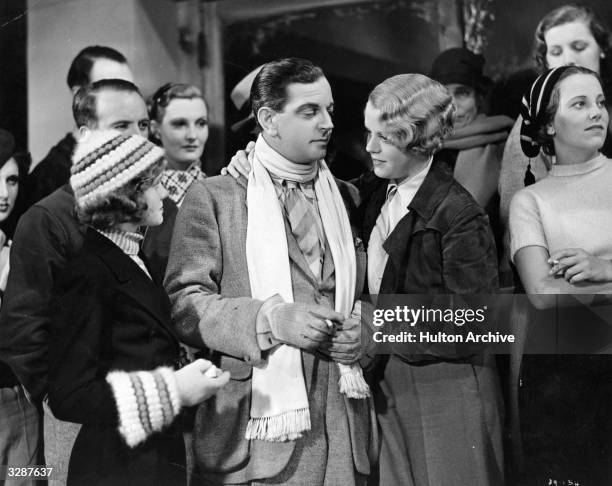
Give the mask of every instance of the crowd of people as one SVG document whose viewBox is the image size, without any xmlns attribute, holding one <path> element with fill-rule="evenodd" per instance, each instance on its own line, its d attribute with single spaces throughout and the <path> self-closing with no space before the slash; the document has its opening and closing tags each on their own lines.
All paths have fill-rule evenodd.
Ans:
<svg viewBox="0 0 612 486">
<path fill-rule="evenodd" d="M 207 101 L 197 87 L 170 81 L 144 100 L 125 57 L 111 47 L 87 46 L 72 62 L 67 78 L 75 126 L 31 172 L 28 154 L 18 151 L 10 131 L 0 130 L 0 464 L 11 466 L 45 465 L 56 469 L 55 480 L 72 485 L 264 485 L 600 485 L 612 483 L 612 361 L 609 356 L 610 333 L 564 295 L 612 294 L 612 214 L 609 103 L 612 34 L 589 8 L 566 4 L 545 15 L 535 31 L 534 56 L 539 73 L 521 78 L 524 90 L 517 119 L 490 109 L 496 92 L 485 73 L 485 58 L 460 47 L 439 53 L 428 74 L 398 74 L 379 83 L 361 103 L 371 170 L 348 182 L 336 178 L 325 160 L 334 124 L 333 89 L 321 68 L 307 59 L 287 58 L 272 60 L 250 74 L 247 89 L 254 127 L 253 142 L 235 154 L 221 176 L 206 177 L 200 164 L 209 133 Z M 524 337 L 525 350 L 540 323 L 559 325 L 558 308 L 566 306 L 562 332 L 573 351 L 558 346 L 552 355 L 527 355 L 517 346 L 508 362 L 482 350 L 434 346 L 421 353 L 401 345 L 383 348 L 373 337 L 375 328 L 368 318 L 381 295 L 493 295 L 502 292 L 528 293 L 529 299 L 515 300 L 506 318 Z"/>
</svg>

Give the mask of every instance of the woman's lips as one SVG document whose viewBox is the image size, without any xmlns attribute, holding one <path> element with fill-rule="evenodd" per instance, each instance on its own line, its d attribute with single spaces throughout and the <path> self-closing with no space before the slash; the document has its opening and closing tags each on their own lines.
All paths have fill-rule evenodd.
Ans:
<svg viewBox="0 0 612 486">
<path fill-rule="evenodd" d="M 596 125 L 592 125 L 586 128 L 586 131 L 603 131 L 604 129 L 603 125 L 597 124 Z"/>
</svg>

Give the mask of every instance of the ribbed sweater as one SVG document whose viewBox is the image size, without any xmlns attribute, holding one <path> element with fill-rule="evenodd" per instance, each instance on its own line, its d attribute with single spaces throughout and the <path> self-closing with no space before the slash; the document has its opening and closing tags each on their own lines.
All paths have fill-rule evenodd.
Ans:
<svg viewBox="0 0 612 486">
<path fill-rule="evenodd" d="M 612 161 L 601 154 L 587 162 L 569 165 L 554 165 L 546 177 L 534 184 L 517 192 L 511 202 L 509 219 L 511 242 L 511 253 L 513 260 L 517 249 L 533 245 L 546 248 L 550 254 L 562 249 L 571 248 L 580 248 L 600 258 L 612 259 Z"/>
</svg>

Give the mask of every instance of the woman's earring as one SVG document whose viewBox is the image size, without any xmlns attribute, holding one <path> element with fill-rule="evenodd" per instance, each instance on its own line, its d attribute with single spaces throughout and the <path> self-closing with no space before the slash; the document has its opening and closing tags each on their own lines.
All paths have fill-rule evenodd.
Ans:
<svg viewBox="0 0 612 486">
<path fill-rule="evenodd" d="M 547 130 L 547 134 L 550 136 L 555 136 L 556 133 L 553 127 L 548 127 Z"/>
<path fill-rule="evenodd" d="M 605 53 L 603 52 L 600 53 L 600 58 L 603 59 L 606 57 Z"/>
</svg>

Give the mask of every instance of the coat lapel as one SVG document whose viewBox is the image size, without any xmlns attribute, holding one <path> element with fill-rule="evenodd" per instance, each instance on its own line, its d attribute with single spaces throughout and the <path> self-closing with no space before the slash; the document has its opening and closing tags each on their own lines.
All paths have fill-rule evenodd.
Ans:
<svg viewBox="0 0 612 486">
<path fill-rule="evenodd" d="M 107 266 L 114 275 L 118 282 L 120 291 L 129 296 L 132 301 L 152 316 L 155 320 L 170 336 L 173 340 L 177 340 L 173 330 L 170 325 L 169 300 L 162 287 L 154 283 L 131 258 L 107 238 L 92 229 L 88 229 L 85 243 Z"/>
<path fill-rule="evenodd" d="M 387 185 L 388 185 L 387 181 L 382 180 L 378 180 L 379 186 L 373 191 L 372 195 L 367 204 L 363 220 L 363 228 L 362 239 L 366 249 L 372 232 L 375 226 L 376 222 L 386 198 Z"/>
<path fill-rule="evenodd" d="M 397 224 L 383 244 L 383 248 L 389 256 L 381 282 L 380 293 L 393 293 L 406 270 L 404 263 L 410 252 L 412 238 L 415 233 L 425 228 L 434 211 L 446 196 L 453 181 L 452 175 L 444 164 L 438 163 L 435 160 L 420 187 L 408 207 L 409 211 Z M 372 214 L 374 209 L 374 202 L 378 207 L 377 218 L 385 198 L 380 204 L 380 191 L 379 189 L 372 199 Z"/>
</svg>

